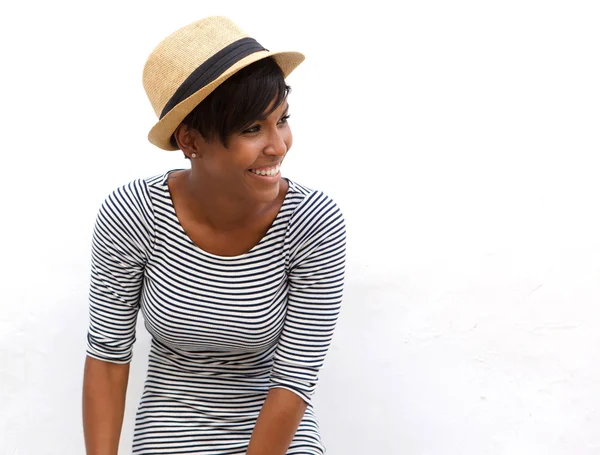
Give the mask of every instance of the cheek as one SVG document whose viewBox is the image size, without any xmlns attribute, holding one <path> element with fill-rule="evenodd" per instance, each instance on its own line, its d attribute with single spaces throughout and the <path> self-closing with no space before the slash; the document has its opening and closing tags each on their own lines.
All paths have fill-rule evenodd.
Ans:
<svg viewBox="0 0 600 455">
<path fill-rule="evenodd" d="M 224 149 L 212 154 L 208 159 L 203 162 L 206 171 L 216 177 L 227 178 L 225 177 L 235 171 L 244 165 L 241 161 L 239 152 L 236 155 L 235 150 L 228 149 Z"/>
<path fill-rule="evenodd" d="M 237 173 L 240 169 L 245 170 L 255 163 L 260 154 L 263 149 L 264 145 L 262 145 L 260 141 L 253 140 L 255 141 L 246 141 L 237 143 L 235 148 L 231 147 L 228 151 L 227 149 L 228 154 L 224 167 L 225 172 L 230 172 Z"/>
<path fill-rule="evenodd" d="M 286 145 L 287 150 L 289 151 L 293 143 L 293 136 L 291 131 L 288 127 L 286 135 L 283 138 L 284 142 Z"/>
</svg>

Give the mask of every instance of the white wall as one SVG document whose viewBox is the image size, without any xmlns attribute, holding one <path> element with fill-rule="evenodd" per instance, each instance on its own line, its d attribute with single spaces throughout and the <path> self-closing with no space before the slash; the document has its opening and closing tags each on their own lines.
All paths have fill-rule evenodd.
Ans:
<svg viewBox="0 0 600 455">
<path fill-rule="evenodd" d="M 289 79 L 295 144 L 284 169 L 287 176 L 328 192 L 343 206 L 349 226 L 348 278 L 344 309 L 315 400 L 329 454 L 490 455 L 600 455 L 600 239 L 600 131 L 600 12 L 596 1 L 416 1 L 387 6 L 388 2 L 261 2 L 229 1 L 219 8 L 206 2 L 104 2 L 14 2 L 0 11 L 2 154 L 0 323 L 0 455 L 83 454 L 80 396 L 87 318 L 87 291 L 91 232 L 96 210 L 107 192 L 128 181 L 185 165 L 180 155 L 155 150 L 145 139 L 155 118 L 141 86 L 141 70 L 148 54 L 159 40 L 179 27 L 209 14 L 228 14 L 269 49 L 301 49 L 309 58 Z M 148 338 L 141 327 L 133 365 L 121 454 L 129 454 L 134 412 L 144 378 Z"/>
</svg>

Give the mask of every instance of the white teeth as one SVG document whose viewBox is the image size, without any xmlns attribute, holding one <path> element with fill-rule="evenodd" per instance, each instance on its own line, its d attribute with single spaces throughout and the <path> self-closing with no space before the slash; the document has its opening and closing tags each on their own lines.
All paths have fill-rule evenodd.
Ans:
<svg viewBox="0 0 600 455">
<path fill-rule="evenodd" d="M 250 171 L 258 175 L 269 176 L 276 176 L 280 169 L 280 164 L 275 167 L 267 170 L 257 170 L 251 169 Z"/>
</svg>

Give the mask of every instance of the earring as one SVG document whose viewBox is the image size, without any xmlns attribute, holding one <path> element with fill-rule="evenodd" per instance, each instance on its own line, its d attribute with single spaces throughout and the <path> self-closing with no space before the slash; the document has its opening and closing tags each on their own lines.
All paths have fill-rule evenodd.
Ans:
<svg viewBox="0 0 600 455">
<path fill-rule="evenodd" d="M 197 158 L 197 154 L 196 153 L 192 153 L 191 156 L 193 159 Z"/>
</svg>

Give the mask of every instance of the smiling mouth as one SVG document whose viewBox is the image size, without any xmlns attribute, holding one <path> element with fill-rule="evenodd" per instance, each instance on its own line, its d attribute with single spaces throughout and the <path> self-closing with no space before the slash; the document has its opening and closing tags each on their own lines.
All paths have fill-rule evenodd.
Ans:
<svg viewBox="0 0 600 455">
<path fill-rule="evenodd" d="M 275 176 L 279 173 L 280 169 L 280 164 L 278 164 L 278 165 L 266 168 L 254 169 L 253 169 L 248 170 L 254 174 L 261 176 Z"/>
</svg>

